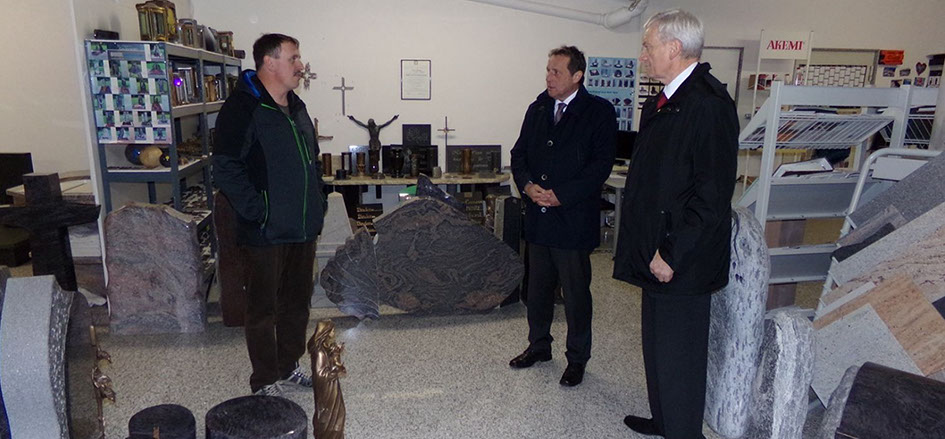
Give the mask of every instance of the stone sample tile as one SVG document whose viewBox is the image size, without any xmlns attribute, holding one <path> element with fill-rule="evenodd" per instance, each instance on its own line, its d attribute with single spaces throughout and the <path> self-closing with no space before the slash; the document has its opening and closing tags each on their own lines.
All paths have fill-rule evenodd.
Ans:
<svg viewBox="0 0 945 439">
<path fill-rule="evenodd" d="M 328 209 L 324 219 L 324 223 L 322 231 L 318 238 L 316 246 L 316 273 L 325 267 L 330 259 L 334 256 L 337 248 L 345 244 L 348 238 L 352 237 L 353 233 L 343 196 L 339 193 L 333 192 L 328 195 Z M 311 307 L 334 307 L 333 303 L 328 299 L 325 290 L 318 281 L 318 274 L 314 286 L 314 291 L 311 302 Z"/>
<path fill-rule="evenodd" d="M 217 240 L 217 279 L 220 289 L 220 305 L 224 325 L 231 327 L 243 326 L 246 306 L 246 275 L 245 258 L 237 242 L 237 226 L 238 216 L 225 195 L 221 192 L 217 192 L 214 198 L 213 216 L 214 228 Z"/>
<path fill-rule="evenodd" d="M 830 273 L 837 284 L 845 283 L 869 271 L 874 267 L 882 263 L 905 255 L 905 251 L 916 244 L 921 243 L 928 238 L 939 234 L 945 221 L 945 202 L 892 232 L 876 242 L 839 263 L 831 267 Z M 945 253 L 944 249 L 941 253 Z"/>
<path fill-rule="evenodd" d="M 366 228 L 360 228 L 342 247 L 337 248 L 336 253 L 321 270 L 320 277 L 320 283 L 325 288 L 327 297 L 344 313 L 361 319 L 368 318 L 375 319 L 379 317 L 379 306 L 381 298 L 381 290 L 378 284 L 377 273 L 377 261 L 372 237 Z"/>
<path fill-rule="evenodd" d="M 74 293 L 60 289 L 53 276 L 14 278 L 8 280 L 3 302 L 3 315 L 0 321 L 0 380 L 12 437 L 55 439 L 69 439 L 69 422 L 67 416 L 67 392 L 65 356 L 69 315 Z"/>
<path fill-rule="evenodd" d="M 845 406 L 839 426 L 836 431 L 836 437 L 870 439 L 904 438 L 917 439 L 939 439 L 945 436 L 945 384 L 920 376 L 868 362 L 861 367 L 856 375 Z"/>
<path fill-rule="evenodd" d="M 904 350 L 908 353 L 924 376 L 945 369 L 945 320 L 925 298 L 910 278 L 903 274 L 886 280 L 867 292 L 839 306 L 814 321 L 814 329 L 821 329 L 854 312 L 868 303 L 883 321 Z"/>
<path fill-rule="evenodd" d="M 782 308 L 769 313 L 764 322 L 764 333 L 757 373 L 754 378 L 750 420 L 747 432 L 743 437 L 755 439 L 795 439 L 801 437 L 807 414 L 808 404 L 808 389 L 811 384 L 814 361 L 812 347 L 813 331 L 811 325 L 804 312 L 796 308 Z"/>
<path fill-rule="evenodd" d="M 902 274 L 909 276 L 918 287 L 929 302 L 933 303 L 945 297 L 945 227 L 941 227 L 934 233 L 912 243 L 893 258 L 877 264 L 865 272 L 852 279 L 846 284 L 842 284 L 823 298 L 823 302 L 828 303 L 842 297 L 847 293 L 867 282 L 879 283 L 886 279 Z M 884 241 L 896 234 L 898 230 L 870 247 L 884 245 Z M 864 251 L 853 257 L 860 256 Z"/>
<path fill-rule="evenodd" d="M 705 415 L 705 421 L 713 430 L 726 437 L 737 438 L 742 436 L 748 427 L 753 383 L 745 377 L 755 377 L 758 366 L 757 360 L 761 349 L 770 262 L 764 234 L 760 224 L 751 212 L 740 206 L 732 211 L 732 228 L 731 261 L 728 285 L 713 296 L 710 322 Z"/>
<path fill-rule="evenodd" d="M 865 248 L 871 245 L 880 239 L 893 232 L 897 228 L 893 225 L 888 223 L 882 226 L 873 234 L 868 236 L 864 239 L 862 241 L 837 248 L 831 255 L 835 259 L 839 262 L 841 262 Z"/>
<path fill-rule="evenodd" d="M 899 228 L 908 222 L 902 215 L 895 206 L 887 206 L 887 208 L 863 224 L 859 226 L 837 240 L 837 244 L 842 247 L 856 244 L 862 242 L 868 237 L 875 234 L 881 228 L 887 225 L 891 225 L 895 229 Z"/>
<path fill-rule="evenodd" d="M 945 156 L 941 155 L 928 160 L 925 164 L 897 183 L 865 204 L 857 208 L 849 217 L 854 225 L 863 224 L 881 212 L 889 206 L 894 206 L 907 221 L 912 221 L 939 204 L 945 202 Z"/>
<path fill-rule="evenodd" d="M 922 374 L 918 367 L 871 305 L 866 304 L 855 311 L 814 332 L 815 353 L 814 378 L 811 386 L 822 401 L 826 401 L 838 384 L 844 372 L 851 366 L 859 366 L 868 361 L 916 374 Z"/>
<path fill-rule="evenodd" d="M 519 285 L 524 274 L 524 264 L 513 250 L 482 227 L 473 223 L 461 212 L 440 201 L 427 198 L 417 198 L 403 203 L 396 208 L 375 220 L 375 228 L 379 232 L 376 246 L 377 264 L 377 275 L 385 295 L 384 302 L 405 311 L 423 313 L 443 313 L 468 311 L 479 312 L 495 308 Z"/>
<path fill-rule="evenodd" d="M 206 326 L 206 292 L 195 221 L 191 216 L 182 214 L 167 206 L 132 203 L 108 214 L 105 223 L 106 264 L 109 275 L 107 288 L 111 312 L 110 329 L 117 334 L 133 334 L 179 332 L 203 332 Z"/>
<path fill-rule="evenodd" d="M 299 405 L 285 398 L 274 396 L 253 396 L 239 397 L 225 401 L 211 408 L 206 415 L 206 439 L 306 439 L 309 420 L 305 412 Z"/>
<path fill-rule="evenodd" d="M 821 424 L 820 434 L 816 439 L 836 439 L 836 432 L 840 424 L 847 401 L 856 376 L 860 368 L 859 366 L 852 366 L 845 371 L 840 383 L 830 396 L 829 402 L 826 406 L 826 411 L 822 419 Z"/>
</svg>

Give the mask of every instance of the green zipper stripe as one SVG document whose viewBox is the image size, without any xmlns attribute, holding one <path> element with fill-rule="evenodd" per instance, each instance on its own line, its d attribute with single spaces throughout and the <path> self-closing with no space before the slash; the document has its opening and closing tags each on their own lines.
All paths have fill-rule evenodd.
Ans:
<svg viewBox="0 0 945 439">
<path fill-rule="evenodd" d="M 263 190 L 264 203 L 265 207 L 264 216 L 264 220 L 262 224 L 261 228 L 265 228 L 267 224 L 269 216 L 269 205 L 268 192 L 267 190 Z"/>
<path fill-rule="evenodd" d="M 306 225 L 307 211 L 308 185 L 309 176 L 308 165 L 311 161 L 311 159 L 307 151 L 300 140 L 296 125 L 292 119 L 282 111 L 267 104 L 261 102 L 260 106 L 279 112 L 285 116 L 289 122 L 293 132 L 296 141 L 296 145 L 303 165 L 304 180 L 303 203 L 303 209 L 301 222 L 303 233 L 303 239 L 307 239 L 307 229 Z"/>
</svg>

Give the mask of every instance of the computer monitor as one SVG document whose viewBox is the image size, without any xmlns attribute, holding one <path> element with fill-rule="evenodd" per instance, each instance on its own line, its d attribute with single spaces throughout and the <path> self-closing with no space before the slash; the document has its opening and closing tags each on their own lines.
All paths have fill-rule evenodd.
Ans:
<svg viewBox="0 0 945 439">
<path fill-rule="evenodd" d="M 633 131 L 626 131 L 618 130 L 616 140 L 616 160 L 629 161 L 632 155 L 635 139 L 637 132 Z"/>
</svg>

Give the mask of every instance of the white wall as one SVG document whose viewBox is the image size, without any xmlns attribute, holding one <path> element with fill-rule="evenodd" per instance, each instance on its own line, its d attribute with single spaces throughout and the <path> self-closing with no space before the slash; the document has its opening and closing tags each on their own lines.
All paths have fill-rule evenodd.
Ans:
<svg viewBox="0 0 945 439">
<path fill-rule="evenodd" d="M 0 17 L 0 59 L 6 61 L 0 75 L 0 152 L 31 152 L 35 172 L 48 172 L 89 169 L 86 136 L 75 49 L 74 26 L 69 2 L 62 0 L 38 0 L 27 2 L 18 2 L 16 7 L 6 7 Z"/>
<path fill-rule="evenodd" d="M 236 47 L 251 53 L 251 43 L 263 32 L 284 32 L 300 38 L 302 53 L 320 75 L 309 91 L 299 91 L 313 115 L 321 120 L 321 132 L 336 139 L 322 144 L 324 151 L 338 153 L 349 144 L 366 144 L 368 134 L 340 115 L 340 93 L 331 90 L 344 75 L 356 89 L 348 94 L 348 111 L 359 118 L 384 120 L 397 113 L 402 118 L 382 132 L 383 143 L 400 142 L 400 123 L 429 123 L 441 129 L 444 115 L 450 117 L 452 143 L 502 143 L 507 150 L 516 139 L 524 108 L 543 88 L 543 71 L 548 49 L 563 43 L 579 45 L 588 55 L 638 56 L 640 19 L 614 32 L 596 26 L 461 0 L 331 0 L 284 0 L 264 5 L 254 0 L 176 0 L 179 17 L 191 16 L 219 30 L 234 30 Z M 118 29 L 124 39 L 137 39 L 137 25 L 133 0 L 40 0 L 19 3 L 0 17 L 0 55 L 9 62 L 0 82 L 0 151 L 32 151 L 37 171 L 88 169 L 88 142 L 84 116 L 85 84 L 78 73 L 80 42 L 95 28 Z M 877 0 L 798 0 L 794 2 L 750 1 L 652 0 L 645 17 L 663 8 L 684 7 L 699 15 L 706 23 L 708 45 L 745 47 L 744 73 L 754 68 L 759 29 L 815 30 L 814 47 L 906 50 L 906 66 L 926 61 L 925 54 L 945 52 L 945 3 L 940 0 L 912 0 L 897 3 Z M 399 96 L 399 59 L 424 58 L 433 60 L 433 99 L 429 101 L 400 101 Z M 618 0 L 544 0 L 578 9 L 606 12 L 626 3 Z M 434 141 L 442 145 L 442 133 Z M 251 58 L 243 66 L 252 67 Z"/>
<path fill-rule="evenodd" d="M 343 75 L 354 90 L 347 96 L 348 112 L 363 120 L 371 117 L 380 122 L 400 113 L 400 119 L 382 132 L 382 143 L 400 143 L 400 123 L 427 123 L 441 129 L 444 115 L 450 118 L 450 127 L 458 129 L 450 136 L 450 144 L 501 143 L 507 151 L 515 141 L 525 107 L 544 88 L 543 77 L 547 50 L 564 43 L 577 45 L 589 55 L 637 57 L 639 50 L 641 19 L 637 19 L 615 32 L 592 25 L 461 0 L 352 0 L 343 2 L 322 0 L 284 0 L 275 7 L 262 7 L 250 0 L 197 0 L 194 7 L 197 20 L 217 28 L 235 31 L 235 46 L 248 52 L 243 67 L 252 67 L 251 44 L 261 33 L 282 32 L 300 39 L 302 55 L 320 75 L 309 90 L 299 90 L 312 115 L 320 119 L 322 135 L 335 135 L 334 140 L 322 143 L 323 152 L 339 153 L 350 144 L 367 144 L 367 133 L 342 116 L 340 93 L 331 89 Z M 814 47 L 882 49 L 905 49 L 907 65 L 945 48 L 945 28 L 940 22 L 945 15 L 945 2 L 938 0 L 910 0 L 892 10 L 891 2 L 875 0 L 797 1 L 793 2 L 751 1 L 652 0 L 643 17 L 671 7 L 685 7 L 702 18 L 707 25 L 706 45 L 745 47 L 744 80 L 754 67 L 760 30 L 815 30 Z M 400 101 L 399 96 L 399 60 L 406 58 L 432 59 L 433 88 L 431 101 Z M 627 2 L 612 0 L 557 0 L 548 2 L 593 12 L 607 12 Z M 434 143 L 443 144 L 441 133 L 436 133 Z"/>
</svg>

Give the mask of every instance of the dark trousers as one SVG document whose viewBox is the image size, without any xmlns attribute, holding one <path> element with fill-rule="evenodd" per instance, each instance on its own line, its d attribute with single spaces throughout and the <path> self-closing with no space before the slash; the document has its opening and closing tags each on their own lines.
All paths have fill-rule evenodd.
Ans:
<svg viewBox="0 0 945 439">
<path fill-rule="evenodd" d="M 245 321 L 245 334 L 248 351 L 253 371 L 249 381 L 253 392 L 286 376 L 295 368 L 298 360 L 305 352 L 306 334 L 313 283 L 315 246 L 314 242 L 257 247 L 242 246 L 247 262 L 247 301 Z"/>
<path fill-rule="evenodd" d="M 708 338 L 711 304 L 711 295 L 679 296 L 653 293 L 644 289 L 642 302 L 641 325 L 642 344 L 650 409 L 655 423 L 665 434 L 665 439 L 703 439 L 702 430 L 705 399 Z"/>
<path fill-rule="evenodd" d="M 529 243 L 528 255 L 527 318 L 529 326 L 529 349 L 540 352 L 550 352 L 553 338 L 550 333 L 554 313 L 555 289 L 559 284 L 562 288 L 568 327 L 566 346 L 566 356 L 569 363 L 586 364 L 590 357 L 592 338 L 591 326 L 592 316 L 592 299 L 589 287 L 591 282 L 590 250 L 557 249 Z"/>
</svg>

